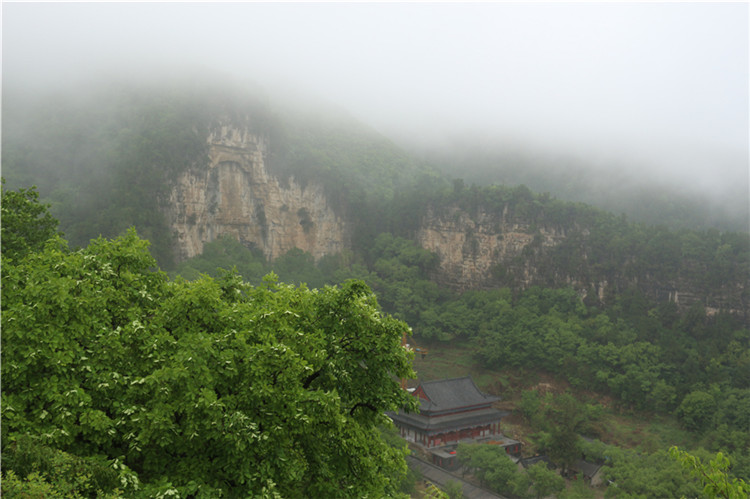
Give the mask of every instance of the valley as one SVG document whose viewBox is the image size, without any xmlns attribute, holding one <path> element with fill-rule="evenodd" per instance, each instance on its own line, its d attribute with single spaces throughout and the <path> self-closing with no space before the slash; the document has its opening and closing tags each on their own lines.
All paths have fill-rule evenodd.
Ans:
<svg viewBox="0 0 750 499">
<path fill-rule="evenodd" d="M 415 487 L 415 476 L 399 477 L 403 441 L 373 438 L 378 414 L 409 402 L 402 391 L 394 390 L 392 373 L 410 371 L 399 339 L 405 328 L 413 330 L 413 341 L 430 353 L 412 359 L 416 377 L 423 381 L 470 376 L 482 391 L 503 397 L 496 407 L 511 413 L 502 420 L 502 433 L 523 443 L 523 456 L 545 454 L 566 469 L 582 456 L 603 465 L 606 481 L 592 490 L 568 486 L 558 497 L 695 496 L 699 483 L 668 453 L 672 445 L 696 454 L 705 462 L 720 452 L 731 460 L 730 477 L 739 480 L 750 477 L 750 303 L 748 286 L 750 241 L 746 232 L 691 226 L 689 213 L 674 227 L 637 222 L 597 207 L 532 191 L 527 185 L 475 184 L 451 178 L 348 116 L 298 116 L 251 95 L 241 98 L 211 86 L 180 91 L 166 85 L 89 95 L 90 102 L 64 99 L 55 111 L 56 126 L 44 126 L 52 111 L 43 105 L 10 107 L 3 137 L 4 268 L 3 283 L 16 293 L 3 306 L 4 351 L 18 342 L 17 356 L 45 350 L 39 366 L 3 361 L 8 396 L 29 415 L 8 417 L 16 469 L 27 471 L 18 445 L 29 445 L 33 452 L 62 452 L 66 459 L 83 459 L 98 471 L 91 449 L 126 458 L 128 469 L 155 493 L 172 490 L 154 463 L 173 461 L 167 441 L 185 456 L 194 456 L 189 440 L 202 434 L 212 443 L 225 437 L 185 416 L 196 392 L 214 424 L 230 425 L 215 407 L 232 408 L 255 439 L 273 434 L 276 459 L 246 483 L 229 476 L 195 485 L 179 465 L 169 473 L 183 495 L 198 489 L 259 491 L 280 479 L 283 492 L 332 490 L 311 475 L 308 467 L 335 468 L 347 485 L 346 458 L 338 460 L 335 441 L 349 434 L 357 459 L 390 460 L 388 480 L 361 463 L 370 480 L 356 485 L 389 494 Z M 526 497 L 552 478 L 539 468 L 492 479 L 485 468 L 498 457 L 461 447 L 457 452 L 483 484 L 503 493 Z M 120 376 L 102 356 L 90 366 L 88 341 L 108 346 L 135 389 L 117 392 L 154 421 L 137 437 L 148 443 L 146 453 L 133 438 L 141 420 L 130 407 L 110 406 L 109 380 Z M 182 361 L 203 358 L 193 372 L 211 385 L 162 391 L 157 407 L 139 385 L 163 377 L 179 387 Z M 317 444 L 310 438 L 326 420 L 305 409 L 308 396 L 339 417 L 322 453 L 332 461 L 316 461 Z M 43 405 L 27 400 L 18 387 L 45 371 L 63 378 Z M 364 387 L 373 380 L 361 371 L 379 355 L 377 348 L 365 348 L 353 339 L 371 333 L 387 362 L 374 378 L 383 391 L 373 400 Z M 29 222 L 47 210 L 59 220 L 60 244 L 44 245 L 57 236 L 46 224 L 39 242 L 30 238 Z M 69 395 L 80 382 L 93 394 L 91 410 L 68 421 Z M 274 428 L 283 428 L 295 403 L 303 429 L 294 438 L 306 446 L 304 456 Z M 52 363 L 59 340 L 66 343 L 64 358 L 82 378 L 64 377 Z M 166 343 L 147 358 L 174 366 L 162 371 L 139 357 L 152 337 Z M 37 297 L 36 285 L 49 287 L 37 299 L 45 306 L 28 311 L 21 296 Z M 238 399 L 234 389 L 241 369 L 252 382 Z M 238 471 L 248 464 L 216 448 L 215 458 L 231 460 Z M 65 321 L 43 311 L 56 308 L 64 302 Z M 75 303 L 96 303 L 114 299 L 77 314 Z M 263 359 L 257 372 L 244 362 L 245 356 Z M 109 343 L 125 330 L 132 340 Z M 25 335 L 26 327 L 51 334 Z M 63 408 L 45 422 L 51 406 Z M 288 461 L 297 472 L 283 471 Z"/>
</svg>

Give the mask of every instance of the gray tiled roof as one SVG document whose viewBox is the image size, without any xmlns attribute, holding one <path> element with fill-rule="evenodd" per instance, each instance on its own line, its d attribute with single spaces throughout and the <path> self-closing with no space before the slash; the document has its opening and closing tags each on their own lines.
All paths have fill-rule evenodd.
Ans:
<svg viewBox="0 0 750 499">
<path fill-rule="evenodd" d="M 435 432 L 461 428 L 468 428 L 498 422 L 509 413 L 491 408 L 486 408 L 473 411 L 448 415 L 437 417 L 429 417 L 422 414 L 408 413 L 401 412 L 397 413 L 389 412 L 387 414 L 394 422 L 429 432 Z"/>
<path fill-rule="evenodd" d="M 594 476 L 599 470 L 602 466 L 602 464 L 593 463 L 580 459 L 577 462 L 575 467 L 583 473 L 586 477 L 590 478 Z"/>
<path fill-rule="evenodd" d="M 421 383 L 420 386 L 429 399 L 429 401 L 421 400 L 421 412 L 436 414 L 447 412 L 455 409 L 462 408 L 482 406 L 488 406 L 494 402 L 500 400 L 500 397 L 483 394 L 476 386 L 470 377 L 448 379 Z"/>
</svg>

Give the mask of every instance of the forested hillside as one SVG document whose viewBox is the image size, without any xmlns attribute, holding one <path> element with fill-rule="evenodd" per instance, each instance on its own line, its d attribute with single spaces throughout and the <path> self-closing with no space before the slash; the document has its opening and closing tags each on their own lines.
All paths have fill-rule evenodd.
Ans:
<svg viewBox="0 0 750 499">
<path fill-rule="evenodd" d="M 152 252 L 164 268 L 173 268 L 176 261 L 174 224 L 165 215 L 175 179 L 185 171 L 206 169 L 208 149 L 205 136 L 220 123 L 240 123 L 244 131 L 256 134 L 269 144 L 263 167 L 284 182 L 294 181 L 304 189 L 310 182 L 322 186 L 328 204 L 346 224 L 352 252 L 362 258 L 376 236 L 385 232 L 415 240 L 440 256 L 440 265 L 430 274 L 437 282 L 460 289 L 572 285 L 585 295 L 604 301 L 634 286 L 653 299 L 676 301 L 684 308 L 698 302 L 712 310 L 731 310 L 748 314 L 747 280 L 748 233 L 639 224 L 594 207 L 532 192 L 524 186 L 476 186 L 441 176 L 435 167 L 421 162 L 343 113 L 326 113 L 315 107 L 302 112 L 275 102 L 260 92 L 224 85 L 198 84 L 188 87 L 164 83 L 145 86 L 121 85 L 81 94 L 49 96 L 31 101 L 12 90 L 4 94 L 3 172 L 10 188 L 37 185 L 71 244 L 82 246 L 97 235 L 116 236 L 133 224 L 152 244 Z M 677 226 L 703 225 L 699 216 L 686 212 Z M 459 249 L 429 237 L 447 237 L 446 230 L 458 237 Z M 269 223 L 262 208 L 253 223 Z M 265 239 L 242 242 L 263 249 Z M 310 209 L 297 209 L 303 225 Z M 217 238 L 221 233 L 202 236 L 206 243 Z M 469 165 L 464 167 L 468 178 L 474 175 Z M 261 208 L 268 200 L 253 200 Z"/>
<path fill-rule="evenodd" d="M 612 398 L 620 412 L 672 416 L 700 448 L 730 456 L 732 476 L 750 478 L 750 296 L 750 243 L 747 232 L 705 227 L 714 215 L 699 204 L 650 218 L 668 225 L 655 225 L 516 185 L 478 185 L 442 175 L 437 164 L 419 160 L 344 114 L 296 111 L 244 89 L 198 84 L 188 88 L 165 84 L 147 87 L 122 85 L 76 97 L 66 94 L 28 100 L 4 91 L 3 140 L 3 412 L 4 463 L 22 480 L 32 471 L 40 473 L 32 482 L 40 488 L 70 486 L 63 470 L 77 465 L 86 494 L 129 492 L 197 494 L 231 493 L 326 497 L 397 493 L 403 486 L 402 450 L 386 445 L 379 435 L 382 411 L 406 402 L 392 377 L 411 374 L 399 336 L 408 327 L 423 344 L 469 346 L 473 363 L 490 371 L 544 372 L 578 389 Z M 255 210 L 243 223 L 262 226 L 263 238 L 250 240 L 205 229 L 201 255 L 181 262 L 174 250 L 179 238 L 167 215 L 176 177 L 205 170 L 213 148 L 231 146 L 206 141 L 220 127 L 228 138 L 247 132 L 269 145 L 259 162 L 278 183 L 323 190 L 326 204 L 346 226 L 348 247 L 317 258 L 297 247 L 269 260 L 262 246 L 274 228 L 269 207 L 240 188 L 258 181 L 245 166 L 219 161 L 247 183 L 231 185 L 235 197 Z M 560 411 L 528 397 L 525 417 L 550 435 L 558 429 L 539 423 L 539 413 Z M 325 239 L 305 208 L 294 209 L 303 237 Z M 60 225 L 38 204 L 34 184 Z M 619 464 L 642 462 L 629 454 L 618 454 Z M 232 452 L 251 452 L 251 460 L 239 462 Z M 221 203 L 204 202 L 219 218 Z M 611 472 L 625 488 L 625 470 Z M 647 492 L 622 488 L 623 497 Z"/>
</svg>

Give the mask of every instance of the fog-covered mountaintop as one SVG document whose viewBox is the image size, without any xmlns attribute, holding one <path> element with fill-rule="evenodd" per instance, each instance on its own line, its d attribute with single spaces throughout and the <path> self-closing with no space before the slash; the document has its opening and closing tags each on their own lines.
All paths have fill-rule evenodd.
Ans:
<svg viewBox="0 0 750 499">
<path fill-rule="evenodd" d="M 748 231 L 748 191 L 741 176 L 731 183 L 719 178 L 713 187 L 694 184 L 689 189 L 659 178 L 636 173 L 638 169 L 625 158 L 604 166 L 582 157 L 533 148 L 530 144 L 511 144 L 487 139 L 486 135 L 465 136 L 426 147 L 389 139 L 332 102 L 288 93 L 229 78 L 213 81 L 192 71 L 183 71 L 166 78 L 101 79 L 81 86 L 40 92 L 9 84 L 3 91 L 3 174 L 11 187 L 37 185 L 45 198 L 56 204 L 84 184 L 109 182 L 118 156 L 120 160 L 134 131 L 164 142 L 165 147 L 201 147 L 203 139 L 193 134 L 219 119 L 232 119 L 269 137 L 271 150 L 267 166 L 275 175 L 304 182 L 312 180 L 324 183 L 333 199 L 390 198 L 398 187 L 417 182 L 424 176 L 462 179 L 467 184 L 525 185 L 537 192 L 547 192 L 560 199 L 585 202 L 617 214 L 624 213 L 632 220 L 676 228 L 707 228 Z M 189 163 L 192 159 L 191 154 L 172 156 L 168 161 Z M 96 198 L 105 191 L 93 186 L 83 197 Z"/>
<path fill-rule="evenodd" d="M 441 154 L 438 147 L 419 158 L 344 112 L 321 105 L 296 106 L 273 95 L 235 84 L 193 81 L 189 86 L 180 78 L 157 82 L 133 82 L 71 90 L 36 99 L 17 99 L 7 106 L 3 138 L 3 173 L 10 188 L 37 184 L 70 242 L 82 246 L 98 235 L 113 237 L 133 226 L 151 242 L 154 255 L 165 269 L 202 252 L 203 246 L 227 234 L 273 260 L 294 248 L 320 258 L 350 251 L 362 258 L 379 234 L 388 233 L 417 241 L 440 257 L 441 274 L 433 277 L 448 286 L 464 289 L 501 285 L 522 288 L 541 283 L 548 285 L 574 284 L 589 293 L 598 287 L 623 289 L 637 282 L 655 296 L 668 296 L 675 289 L 692 300 L 711 294 L 710 307 L 741 310 L 744 306 L 731 289 L 705 293 L 706 276 L 731 275 L 729 268 L 743 266 L 748 233 L 721 233 L 741 224 L 737 218 L 719 216 L 706 197 L 683 198 L 664 185 L 633 186 L 587 171 L 587 163 L 570 163 L 567 173 L 556 174 L 550 159 L 508 155 L 476 146 Z M 565 200 L 580 199 L 588 193 L 616 214 Z M 640 219 L 662 226 L 701 229 L 696 231 L 632 225 Z M 726 259 L 730 263 L 715 271 L 709 270 Z M 617 215 L 631 210 L 630 220 Z M 544 192 L 562 193 L 557 200 Z M 497 179 L 507 185 L 489 186 Z M 624 210 L 611 210 L 622 202 Z"/>
<path fill-rule="evenodd" d="M 35 93 L 35 100 L 45 91 L 81 87 L 106 75 L 121 81 L 172 77 L 185 67 L 191 68 L 186 80 L 254 82 L 289 101 L 325 100 L 400 144 L 424 149 L 466 180 L 522 182 L 557 195 L 594 202 L 642 198 L 637 189 L 622 189 L 622 185 L 659 186 L 648 198 L 688 199 L 705 208 L 717 202 L 707 225 L 716 225 L 722 211 L 738 219 L 735 228 L 747 217 L 748 157 L 748 8 L 746 3 L 435 4 L 281 4 L 7 3 L 3 5 L 3 92 L 17 85 Z M 508 162 L 523 163 L 531 175 L 508 173 Z M 610 210 L 627 211 L 628 203 L 610 203 Z M 470 137 L 465 146 L 455 148 L 456 137 Z"/>
<path fill-rule="evenodd" d="M 560 199 L 586 203 L 619 214 L 625 214 L 630 220 L 676 228 L 714 228 L 747 232 L 750 227 L 750 202 L 747 176 L 740 173 L 731 178 L 716 172 L 702 180 L 694 179 L 679 185 L 657 172 L 647 172 L 643 163 L 628 157 L 595 160 L 570 153 L 556 152 L 527 146 L 487 143 L 478 138 L 463 137 L 438 149 L 421 150 L 417 155 L 449 176 L 463 178 L 467 183 L 517 185 L 525 185 L 537 192 L 547 192 Z"/>
</svg>

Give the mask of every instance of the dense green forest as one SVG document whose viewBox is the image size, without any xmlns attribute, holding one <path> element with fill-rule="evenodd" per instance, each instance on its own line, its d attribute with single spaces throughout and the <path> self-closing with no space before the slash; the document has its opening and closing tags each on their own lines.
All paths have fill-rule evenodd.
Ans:
<svg viewBox="0 0 750 499">
<path fill-rule="evenodd" d="M 613 395 L 621 410 L 672 413 L 695 436 L 699 457 L 721 450 L 731 462 L 730 475 L 746 479 L 750 473 L 750 334 L 740 318 L 727 314 L 709 317 L 698 307 L 681 316 L 672 303 L 651 303 L 635 292 L 623 295 L 609 308 L 587 306 L 572 289 L 534 288 L 515 294 L 508 289 L 454 293 L 437 287 L 427 276 L 436 257 L 408 240 L 385 233 L 378 236 L 366 258 L 339 256 L 316 261 L 297 249 L 272 263 L 228 237 L 209 244 L 203 255 L 181 265 L 171 279 L 157 270 L 144 242 L 131 231 L 115 241 L 95 240 L 85 249 L 70 251 L 32 189 L 3 193 L 3 369 L 5 490 L 18 492 L 147 495 L 169 491 L 210 496 L 220 489 L 295 496 L 300 490 L 317 491 L 324 485 L 303 476 L 285 483 L 277 474 L 312 468 L 311 459 L 333 476 L 338 465 L 324 462 L 331 450 L 321 446 L 316 418 L 330 416 L 332 409 L 355 419 L 330 429 L 334 447 L 350 423 L 364 425 L 376 432 L 373 408 L 397 407 L 405 401 L 394 394 L 392 372 L 407 372 L 406 357 L 391 365 L 382 356 L 396 353 L 404 323 L 382 317 L 384 330 L 372 323 L 345 326 L 340 338 L 329 336 L 337 327 L 318 322 L 346 304 L 369 303 L 371 312 L 347 311 L 371 322 L 377 306 L 367 287 L 328 287 L 325 283 L 361 279 L 376 291 L 381 307 L 408 321 L 420 342 L 459 341 L 476 345 L 476 361 L 492 369 L 545 369 L 579 387 Z M 667 457 L 666 449 L 650 451 L 648 458 L 604 444 L 586 444 L 578 435 L 596 438 L 599 408 L 568 397 L 552 397 L 526 391 L 519 409 L 537 431 L 536 442 L 560 463 L 582 455 L 608 462 L 607 474 L 620 488 L 607 491 L 616 497 L 660 493 L 675 497 L 697 491 L 695 480 Z M 247 434 L 231 444 L 243 449 L 260 437 L 274 445 L 309 446 L 309 452 L 279 455 L 284 465 L 237 481 L 230 456 L 211 455 L 223 471 L 196 477 L 190 465 L 213 470 L 190 456 L 210 442 L 235 438 L 230 418 L 248 411 L 247 402 L 254 408 Z M 559 483 L 536 468 L 525 475 L 509 474 L 493 484 L 498 490 L 523 495 L 558 490 Z M 344 375 L 350 387 L 316 403 L 334 405 L 306 416 L 311 382 L 325 375 L 332 382 Z M 361 367 L 364 355 L 374 355 L 382 369 L 384 392 L 358 389 L 349 362 Z M 404 468 L 392 468 L 387 484 L 370 477 L 362 487 L 399 493 Z M 303 410 L 292 420 L 316 427 L 314 442 L 300 444 L 313 430 L 288 435 L 286 413 L 291 406 Z M 333 367 L 330 347 L 356 333 L 357 342 L 340 350 L 342 367 Z M 308 282 L 320 291 L 280 284 L 263 277 L 274 270 L 286 282 Z M 385 444 L 362 452 L 383 459 L 400 451 Z M 462 448 L 463 460 L 481 476 L 483 461 Z M 390 338 L 390 354 L 373 347 L 374 334 Z M 280 425 L 285 445 L 262 429 L 265 424 Z M 254 333 L 238 338 L 231 332 L 248 329 Z M 370 368 L 361 382 L 371 384 L 374 374 Z M 221 419 L 220 430 L 205 424 Z M 161 396 L 153 398 L 155 386 L 162 386 Z M 675 488 L 663 488 L 666 476 Z M 257 359 L 242 368 L 243 358 Z M 219 269 L 235 267 L 235 274 Z"/>
<path fill-rule="evenodd" d="M 468 342 L 476 346 L 476 361 L 490 368 L 544 369 L 569 381 L 575 387 L 590 389 L 613 395 L 622 408 L 677 414 L 680 421 L 710 450 L 723 450 L 735 457 L 735 465 L 741 476 L 750 477 L 750 332 L 743 317 L 724 312 L 710 316 L 698 305 L 681 314 L 674 303 L 651 301 L 634 289 L 619 295 L 609 307 L 587 305 L 573 289 L 535 287 L 519 293 L 507 288 L 459 293 L 440 288 L 427 277 L 436 257 L 408 240 L 385 233 L 376 238 L 367 259 L 327 258 L 316 264 L 310 256 L 295 250 L 270 264 L 229 238 L 210 243 L 204 255 L 181 264 L 176 273 L 193 279 L 204 272 L 216 275 L 218 267 L 235 268 L 251 282 L 257 282 L 271 269 L 284 280 L 318 286 L 351 278 L 362 279 L 375 291 L 383 308 L 409 324 L 420 342 Z"/>
<path fill-rule="evenodd" d="M 383 210 L 367 219 L 366 227 L 408 238 L 412 237 L 427 212 L 443 215 L 456 208 L 476 220 L 487 214 L 501 213 L 509 222 L 527 226 L 534 239 L 515 260 L 496 265 L 488 281 L 491 287 L 507 287 L 518 289 L 526 278 L 529 265 L 535 269 L 538 276 L 534 284 L 546 287 L 563 287 L 572 280 L 589 286 L 588 295 L 594 301 L 596 284 L 605 281 L 610 284 L 606 301 L 640 283 L 640 289 L 649 291 L 652 298 L 667 300 L 668 288 L 676 282 L 703 298 L 703 305 L 718 309 L 746 310 L 748 301 L 747 289 L 731 298 L 731 290 L 743 285 L 742 276 L 748 276 L 750 243 L 747 233 L 721 231 L 714 229 L 687 229 L 671 230 L 665 227 L 632 222 L 628 219 L 585 204 L 562 201 L 547 194 L 535 194 L 524 186 L 466 186 L 460 179 L 452 182 L 434 180 L 403 191 Z M 565 234 L 564 239 L 552 248 L 543 247 L 543 231 Z"/>
<path fill-rule="evenodd" d="M 730 461 L 722 468 L 731 478 L 750 479 L 750 334 L 747 312 L 750 245 L 747 233 L 717 228 L 699 208 L 668 210 L 644 223 L 585 204 L 534 193 L 524 185 L 475 185 L 443 177 L 435 164 L 423 163 L 344 115 L 299 114 L 238 90 L 199 84 L 192 88 L 153 87 L 146 90 L 118 86 L 73 99 L 59 95 L 29 102 L 4 95 L 2 228 L 3 332 L 3 488 L 52 495 L 77 492 L 84 496 L 177 494 L 210 497 L 216 493 L 291 497 L 393 495 L 405 491 L 404 449 L 384 443 L 382 412 L 406 402 L 391 376 L 412 374 L 400 344 L 401 331 L 411 328 L 419 344 L 469 345 L 475 363 L 491 371 L 545 372 L 581 389 L 613 398 L 618 412 L 641 415 L 672 415 L 693 438 L 691 450 L 706 461 L 719 451 Z M 172 259 L 172 235 L 160 212 L 169 178 L 186 168 L 200 168 L 206 153 L 205 135 L 222 114 L 270 137 L 269 167 L 278 177 L 322 183 L 334 209 L 352 221 L 352 248 L 318 260 L 296 248 L 270 263 L 259 250 L 224 236 L 205 245 L 202 255 L 180 263 Z M 629 450 L 598 442 L 597 407 L 569 398 L 528 392 L 519 408 L 540 447 L 565 464 L 573 452 L 607 463 L 610 497 L 694 495 L 702 489 L 665 449 Z M 414 236 L 427 212 L 442 215 L 456 208 L 474 218 L 491 211 L 527 225 L 536 238 L 515 261 L 494 266 L 484 288 L 461 292 L 438 283 L 439 257 L 414 243 Z M 536 469 L 528 474 L 490 478 L 516 495 L 555 493 L 560 483 Z M 674 281 L 696 296 L 687 308 L 665 298 Z M 550 249 L 542 245 L 541 229 L 565 233 L 564 241 Z M 494 456 L 474 456 L 464 448 L 466 465 L 479 470 Z M 529 265 L 538 271 L 531 286 L 523 285 Z M 602 298 L 594 286 L 603 280 L 611 284 Z M 679 475 L 670 488 L 658 489 L 659 481 Z"/>
<path fill-rule="evenodd" d="M 148 251 L 148 243 L 131 230 L 115 240 L 95 239 L 84 249 L 70 250 L 32 189 L 2 192 L 2 353 L 2 411 L 3 497 L 373 497 L 398 496 L 405 472 L 404 447 L 387 444 L 380 432 L 390 424 L 384 412 L 414 406 L 416 401 L 400 388 L 400 377 L 413 377 L 409 353 L 400 346 L 405 324 L 380 312 L 373 293 L 359 280 L 317 290 L 278 283 L 272 273 L 258 287 L 244 283 L 237 274 L 226 273 L 220 279 L 168 280 Z"/>
</svg>

